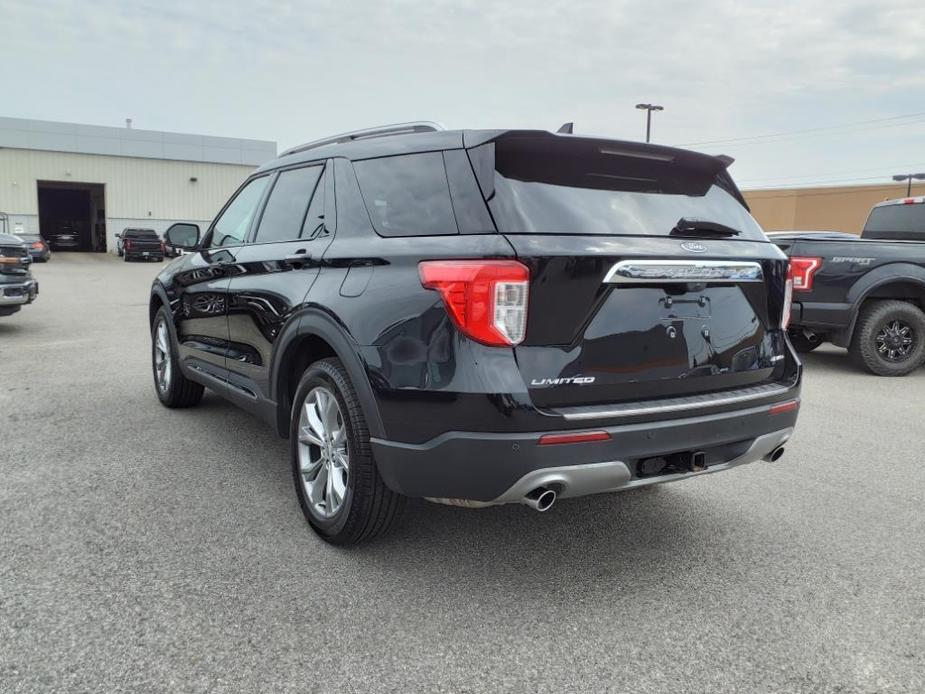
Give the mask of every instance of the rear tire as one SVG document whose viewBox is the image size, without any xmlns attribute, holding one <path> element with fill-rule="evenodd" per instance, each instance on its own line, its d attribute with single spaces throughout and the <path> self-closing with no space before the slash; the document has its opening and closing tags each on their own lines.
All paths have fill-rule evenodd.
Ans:
<svg viewBox="0 0 925 694">
<path fill-rule="evenodd" d="M 290 445 L 293 479 L 300 505 L 307 522 L 324 541 L 336 545 L 351 545 L 367 541 L 388 531 L 400 515 L 406 498 L 387 487 L 380 476 L 371 451 L 369 432 L 355 391 L 347 373 L 338 358 L 328 358 L 312 364 L 301 377 L 293 402 L 290 425 Z"/>
<path fill-rule="evenodd" d="M 849 350 L 851 357 L 858 365 L 872 373 L 881 376 L 904 376 L 921 367 L 925 359 L 925 313 L 910 302 L 892 300 L 869 302 L 862 307 Z"/>
<path fill-rule="evenodd" d="M 191 407 L 199 403 L 203 395 L 204 389 L 202 385 L 189 380 L 181 373 L 169 327 L 170 318 L 165 308 L 161 307 L 156 315 L 152 328 L 152 366 L 155 389 L 162 404 L 171 409 Z"/>
<path fill-rule="evenodd" d="M 825 336 L 811 331 L 806 331 L 800 328 L 796 328 L 788 331 L 788 336 L 795 349 L 799 353 L 808 353 L 813 351 L 825 342 Z"/>
<path fill-rule="evenodd" d="M 124 253 L 123 258 L 124 262 L 130 262 L 130 259 L 128 255 Z"/>
</svg>

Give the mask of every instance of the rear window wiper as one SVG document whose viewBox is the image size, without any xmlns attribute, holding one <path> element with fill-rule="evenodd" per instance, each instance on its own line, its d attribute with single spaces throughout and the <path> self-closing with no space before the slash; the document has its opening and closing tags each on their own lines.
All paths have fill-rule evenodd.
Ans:
<svg viewBox="0 0 925 694">
<path fill-rule="evenodd" d="M 727 237 L 740 235 L 740 230 L 734 228 L 721 223 L 707 220 L 697 219 L 691 219 L 681 217 L 669 234 L 673 236 L 697 237 L 714 236 Z"/>
</svg>

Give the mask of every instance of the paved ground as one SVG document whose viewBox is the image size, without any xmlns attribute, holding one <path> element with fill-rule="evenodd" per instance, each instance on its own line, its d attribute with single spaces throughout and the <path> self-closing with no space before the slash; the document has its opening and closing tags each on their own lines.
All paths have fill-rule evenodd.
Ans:
<svg viewBox="0 0 925 694">
<path fill-rule="evenodd" d="M 641 492 L 562 502 L 544 516 L 520 506 L 470 511 L 413 503 L 396 534 L 370 546 L 343 552 L 316 541 L 303 521 L 291 486 L 284 443 L 256 421 L 210 394 L 195 411 L 169 412 L 154 397 L 148 363 L 147 288 L 160 265 L 127 264 L 99 256 L 58 254 L 51 264 L 34 269 L 43 289 L 38 302 L 0 324 L 0 692 L 248 692 L 324 691 L 925 692 L 925 413 L 925 370 L 905 380 L 880 379 L 857 373 L 840 350 L 826 349 L 808 358 L 804 413 L 784 460 Z"/>
</svg>

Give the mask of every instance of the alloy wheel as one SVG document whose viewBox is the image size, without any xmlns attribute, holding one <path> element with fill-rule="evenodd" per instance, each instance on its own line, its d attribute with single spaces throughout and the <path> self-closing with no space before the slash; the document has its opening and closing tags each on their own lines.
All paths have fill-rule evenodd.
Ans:
<svg viewBox="0 0 925 694">
<path fill-rule="evenodd" d="M 343 504 L 347 489 L 349 469 L 349 458 L 344 418 L 336 398 L 332 392 L 323 386 L 318 386 L 309 392 L 301 408 L 298 433 L 298 453 L 300 474 L 306 500 L 313 512 L 322 518 L 332 518 Z"/>
<path fill-rule="evenodd" d="M 172 373 L 172 360 L 170 350 L 170 341 L 166 323 L 162 320 L 158 324 L 155 335 L 154 356 L 155 373 L 158 388 L 162 393 L 166 393 L 169 387 Z"/>
<path fill-rule="evenodd" d="M 880 356 L 888 361 L 895 363 L 907 360 L 914 350 L 914 331 L 910 325 L 900 320 L 893 320 L 886 323 L 877 334 L 875 338 L 876 347 Z"/>
</svg>

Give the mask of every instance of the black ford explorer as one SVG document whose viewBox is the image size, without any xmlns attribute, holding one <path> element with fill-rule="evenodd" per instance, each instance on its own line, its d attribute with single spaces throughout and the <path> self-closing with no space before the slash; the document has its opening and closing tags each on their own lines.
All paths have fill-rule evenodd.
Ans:
<svg viewBox="0 0 925 694">
<path fill-rule="evenodd" d="M 207 387 L 266 420 L 290 441 L 294 485 L 307 520 L 326 541 L 343 545 L 368 539 L 392 525 L 406 495 L 466 506 L 520 502 L 544 511 L 558 498 L 624 490 L 779 458 L 798 418 L 801 366 L 785 335 L 791 297 L 787 258 L 763 235 L 726 170 L 731 160 L 667 147 L 538 131 L 447 131 L 433 124 L 413 123 L 349 133 L 295 148 L 257 171 L 242 185 L 202 237 L 193 225 L 174 225 L 166 242 L 191 252 L 166 266 L 153 284 L 150 307 L 155 385 L 160 400 L 169 408 L 195 405 Z"/>
</svg>

